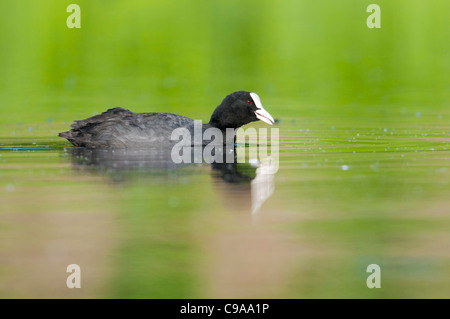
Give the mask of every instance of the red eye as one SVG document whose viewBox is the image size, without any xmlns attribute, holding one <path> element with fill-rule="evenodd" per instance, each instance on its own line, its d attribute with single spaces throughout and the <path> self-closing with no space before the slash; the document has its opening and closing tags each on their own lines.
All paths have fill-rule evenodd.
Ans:
<svg viewBox="0 0 450 319">
<path fill-rule="evenodd" d="M 249 99 L 247 102 L 248 105 L 251 105 L 252 103 Z"/>
</svg>

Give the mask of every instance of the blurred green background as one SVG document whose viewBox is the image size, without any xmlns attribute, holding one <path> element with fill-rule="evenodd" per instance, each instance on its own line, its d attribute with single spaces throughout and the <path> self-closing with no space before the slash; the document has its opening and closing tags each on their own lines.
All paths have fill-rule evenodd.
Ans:
<svg viewBox="0 0 450 319">
<path fill-rule="evenodd" d="M 366 25 L 368 1 L 349 0 L 337 1 L 135 1 L 78 1 L 82 11 L 81 29 L 69 29 L 66 25 L 68 1 L 30 1 L 3 2 L 0 17 L 2 45 L 0 51 L 1 84 L 0 94 L 1 124 L 33 123 L 40 125 L 50 120 L 63 129 L 60 123 L 87 116 L 114 106 L 125 106 L 137 111 L 172 111 L 207 120 L 213 109 L 227 93 L 243 89 L 257 92 L 279 117 L 323 114 L 361 116 L 385 113 L 385 121 L 396 121 L 398 114 L 420 110 L 425 116 L 428 110 L 445 110 L 449 108 L 450 63 L 448 42 L 450 31 L 447 23 L 450 4 L 447 0 L 424 1 L 416 0 L 377 1 L 382 10 L 382 29 L 369 29 Z M 11 135 L 10 128 L 2 130 L 2 135 Z M 40 135 L 48 135 L 44 126 Z"/>
<path fill-rule="evenodd" d="M 366 7 L 375 1 L 355 0 L 161 1 L 77 0 L 81 8 L 81 30 L 66 27 L 68 1 L 44 0 L 3 1 L 0 7 L 0 272 L 0 297 L 6 297 L 233 298 L 312 298 L 316 297 L 389 298 L 449 298 L 450 277 L 449 230 L 450 166 L 450 33 L 448 0 L 380 0 L 382 29 L 368 29 Z M 70 143 L 56 136 L 73 122 L 121 105 L 136 112 L 173 112 L 207 122 L 213 110 L 227 94 L 239 90 L 257 91 L 266 109 L 280 122 L 280 169 L 274 178 L 275 190 L 256 217 L 250 214 L 251 185 L 230 185 L 217 178 L 208 165 L 197 166 L 174 172 L 145 172 L 123 177 L 113 172 L 78 167 L 67 149 Z M 70 290 L 65 287 L 66 265 L 79 262 L 83 272 L 82 290 Z M 367 289 L 365 266 L 377 262 L 382 268 L 382 289 Z"/>
</svg>

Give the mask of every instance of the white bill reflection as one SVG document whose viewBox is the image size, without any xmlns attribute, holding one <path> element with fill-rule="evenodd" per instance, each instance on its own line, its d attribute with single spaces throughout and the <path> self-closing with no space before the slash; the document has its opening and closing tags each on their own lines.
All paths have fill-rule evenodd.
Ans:
<svg viewBox="0 0 450 319">
<path fill-rule="evenodd" d="M 273 159 L 269 156 L 261 160 L 260 164 L 256 171 L 256 176 L 251 182 L 252 211 L 252 215 L 257 214 L 263 204 L 273 193 L 275 188 L 274 181 L 274 177 L 278 167 Z"/>
</svg>

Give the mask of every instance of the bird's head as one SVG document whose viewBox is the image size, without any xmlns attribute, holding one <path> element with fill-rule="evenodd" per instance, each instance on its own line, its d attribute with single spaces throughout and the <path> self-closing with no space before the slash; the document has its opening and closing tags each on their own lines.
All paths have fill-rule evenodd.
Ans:
<svg viewBox="0 0 450 319">
<path fill-rule="evenodd" d="M 273 125 L 274 121 L 273 117 L 263 108 L 260 98 L 257 94 L 245 91 L 237 91 L 226 96 L 220 105 L 216 108 L 211 117 L 210 122 L 211 125 L 220 129 L 231 128 L 238 128 L 253 121 L 260 120 L 270 125 Z"/>
</svg>

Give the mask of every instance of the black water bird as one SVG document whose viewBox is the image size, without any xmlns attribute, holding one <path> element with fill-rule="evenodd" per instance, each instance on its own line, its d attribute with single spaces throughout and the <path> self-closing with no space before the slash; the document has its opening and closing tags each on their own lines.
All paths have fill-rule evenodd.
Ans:
<svg viewBox="0 0 450 319">
<path fill-rule="evenodd" d="M 177 143 L 179 139 L 173 140 L 173 133 L 176 129 L 183 128 L 191 141 L 191 145 L 198 144 L 194 138 L 195 130 L 195 124 L 194 120 L 177 114 L 156 112 L 152 113 L 135 113 L 119 107 L 110 109 L 103 113 L 83 120 L 74 121 L 70 131 L 59 133 L 59 136 L 67 139 L 75 146 L 96 149 L 103 148 L 124 149 L 122 148 L 143 149 L 150 147 L 165 147 Z M 209 128 L 219 129 L 223 137 L 221 144 L 227 144 L 230 138 L 234 138 L 234 131 L 231 137 L 226 134 L 227 128 L 236 129 L 253 121 L 261 120 L 270 125 L 274 124 L 274 119 L 263 107 L 259 96 L 255 93 L 243 91 L 237 91 L 225 97 L 221 104 L 216 107 L 208 123 L 201 125 L 202 134 Z M 217 142 L 217 135 L 212 140 L 200 139 L 202 145 L 208 144 L 212 141 Z"/>
</svg>

